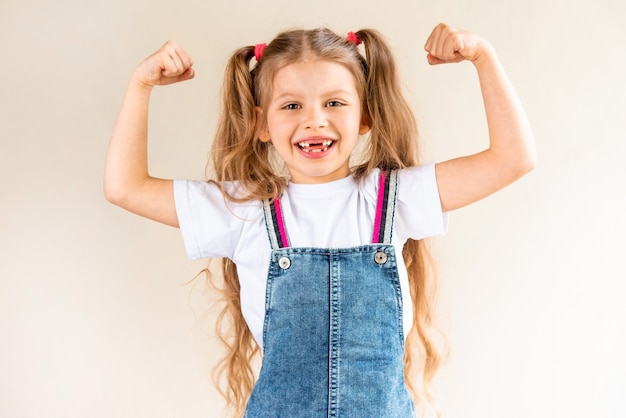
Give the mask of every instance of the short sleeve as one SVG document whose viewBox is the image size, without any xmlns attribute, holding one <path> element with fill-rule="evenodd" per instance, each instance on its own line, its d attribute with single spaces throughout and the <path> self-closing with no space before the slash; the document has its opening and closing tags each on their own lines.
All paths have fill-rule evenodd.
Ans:
<svg viewBox="0 0 626 418">
<path fill-rule="evenodd" d="M 208 257 L 224 257 L 231 258 L 241 238 L 242 232 L 242 220 L 249 216 L 249 209 L 251 205 L 226 203 L 224 196 L 217 185 L 207 182 L 187 180 L 174 180 L 174 192 L 177 216 L 187 255 L 191 260 Z"/>
<path fill-rule="evenodd" d="M 448 214 L 442 211 L 435 171 L 435 163 L 404 169 L 399 172 L 395 230 L 405 239 L 409 238 L 418 240 L 426 237 L 443 235 L 447 232 L 448 224 Z"/>
</svg>

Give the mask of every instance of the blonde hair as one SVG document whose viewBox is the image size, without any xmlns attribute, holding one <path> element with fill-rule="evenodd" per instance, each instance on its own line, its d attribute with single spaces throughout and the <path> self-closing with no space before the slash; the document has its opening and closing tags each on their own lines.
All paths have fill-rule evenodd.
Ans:
<svg viewBox="0 0 626 418">
<path fill-rule="evenodd" d="M 364 57 L 355 43 L 324 28 L 312 30 L 294 30 L 281 33 L 264 49 L 262 58 L 252 67 L 255 46 L 242 47 L 234 52 L 227 65 L 224 78 L 222 110 L 212 148 L 212 159 L 218 187 L 221 181 L 239 181 L 244 194 L 237 197 L 225 194 L 225 198 L 232 201 L 242 201 L 273 198 L 281 195 L 287 184 L 287 179 L 278 173 L 270 145 L 256 138 L 256 106 L 262 107 L 270 100 L 273 78 L 278 70 L 291 63 L 317 59 L 335 62 L 345 66 L 354 75 L 357 90 L 362 98 L 363 114 L 371 129 L 366 158 L 353 168 L 353 176 L 363 177 L 376 168 L 387 170 L 404 168 L 418 165 L 417 132 L 416 120 L 402 93 L 394 59 L 388 46 L 376 30 L 366 29 L 355 32 L 356 37 L 363 43 Z M 413 326 L 408 335 L 405 353 L 405 380 L 417 404 L 424 399 L 432 403 L 430 388 L 432 380 L 442 360 L 433 332 L 438 332 L 433 313 L 433 302 L 435 295 L 435 282 L 426 241 L 408 240 L 404 246 L 403 253 L 408 273 L 414 311 Z M 242 415 L 256 378 L 253 364 L 261 352 L 244 321 L 239 298 L 239 283 L 235 263 L 225 258 L 222 262 L 223 281 L 219 287 L 224 304 L 218 319 L 217 332 L 226 348 L 226 353 L 216 369 L 214 377 L 222 394 L 238 416 Z"/>
</svg>

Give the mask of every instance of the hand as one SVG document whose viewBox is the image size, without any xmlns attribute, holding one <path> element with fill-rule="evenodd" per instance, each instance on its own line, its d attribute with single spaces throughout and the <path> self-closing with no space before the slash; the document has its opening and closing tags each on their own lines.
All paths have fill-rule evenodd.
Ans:
<svg viewBox="0 0 626 418">
<path fill-rule="evenodd" d="M 144 60 L 137 68 L 132 77 L 138 82 L 146 86 L 151 87 L 158 85 L 165 85 L 187 80 L 192 79 L 195 75 L 193 67 L 193 61 L 183 49 L 174 42 L 168 41 L 157 51 Z"/>
<path fill-rule="evenodd" d="M 428 53 L 427 58 L 429 64 L 434 65 L 448 63 L 455 63 L 467 60 L 472 62 L 476 62 L 490 46 L 484 39 L 472 33 L 454 28 L 448 25 L 441 23 L 434 28 L 427 41 L 424 48 Z"/>
</svg>

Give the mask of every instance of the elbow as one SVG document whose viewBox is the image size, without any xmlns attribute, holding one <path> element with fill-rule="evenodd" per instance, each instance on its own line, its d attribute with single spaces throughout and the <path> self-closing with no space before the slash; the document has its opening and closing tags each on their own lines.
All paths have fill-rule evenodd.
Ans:
<svg viewBox="0 0 626 418">
<path fill-rule="evenodd" d="M 110 169 L 107 161 L 104 172 L 102 188 L 103 192 L 105 198 L 108 202 L 118 206 L 121 199 L 122 192 L 119 181 L 116 175 L 114 170 Z"/>
<path fill-rule="evenodd" d="M 127 195 L 124 190 L 124 189 L 114 184 L 113 182 L 105 180 L 103 187 L 103 191 L 105 199 L 110 203 L 120 207 L 124 207 L 124 203 L 127 199 Z"/>
<path fill-rule="evenodd" d="M 537 153 L 534 136 L 532 133 L 530 133 L 526 142 L 527 146 L 525 155 L 527 156 L 524 160 L 524 167 L 525 171 L 524 174 L 528 173 L 536 168 L 538 160 Z"/>
<path fill-rule="evenodd" d="M 530 152 L 519 155 L 520 153 L 513 154 L 506 157 L 499 156 L 498 163 L 500 166 L 500 173 L 505 185 L 506 184 L 511 184 L 535 169 L 537 162 L 536 154 L 534 152 Z"/>
<path fill-rule="evenodd" d="M 525 158 L 519 159 L 513 166 L 512 172 L 514 180 L 521 178 L 535 169 L 537 165 L 537 158 L 536 153 L 532 152 L 525 156 Z"/>
<path fill-rule="evenodd" d="M 136 193 L 138 181 L 132 181 L 133 178 L 125 174 L 125 173 L 110 169 L 105 169 L 103 183 L 103 191 L 105 199 L 109 202 L 117 206 L 124 208 L 126 208 L 134 193 Z"/>
<path fill-rule="evenodd" d="M 105 199 L 110 203 L 114 204 L 119 206 L 119 201 L 121 200 L 120 193 L 110 186 L 105 182 L 103 189 Z"/>
<path fill-rule="evenodd" d="M 523 146 L 517 148 L 517 150 L 512 154 L 510 154 L 509 161 L 511 161 L 511 168 L 518 178 L 523 176 L 534 170 L 537 165 L 537 154 L 534 139 L 532 135 L 528 135 L 525 140 Z"/>
<path fill-rule="evenodd" d="M 533 147 L 527 154 L 525 159 L 523 161 L 522 166 L 523 174 L 526 174 L 535 169 L 538 163 L 536 149 Z"/>
<path fill-rule="evenodd" d="M 532 171 L 536 168 L 537 164 L 537 158 L 534 154 L 528 158 L 522 163 L 520 168 L 521 174 L 522 175 L 524 175 Z"/>
</svg>

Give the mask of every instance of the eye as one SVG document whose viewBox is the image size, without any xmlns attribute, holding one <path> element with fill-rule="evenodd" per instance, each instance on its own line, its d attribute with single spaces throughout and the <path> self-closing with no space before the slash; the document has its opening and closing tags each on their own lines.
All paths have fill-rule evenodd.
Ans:
<svg viewBox="0 0 626 418">
<path fill-rule="evenodd" d="M 290 110 L 295 110 L 300 109 L 300 105 L 296 103 L 290 103 L 283 106 L 283 109 Z"/>
<path fill-rule="evenodd" d="M 335 107 L 342 106 L 344 103 L 340 101 L 336 100 L 332 100 L 328 102 L 327 102 L 326 106 L 329 107 Z"/>
</svg>

